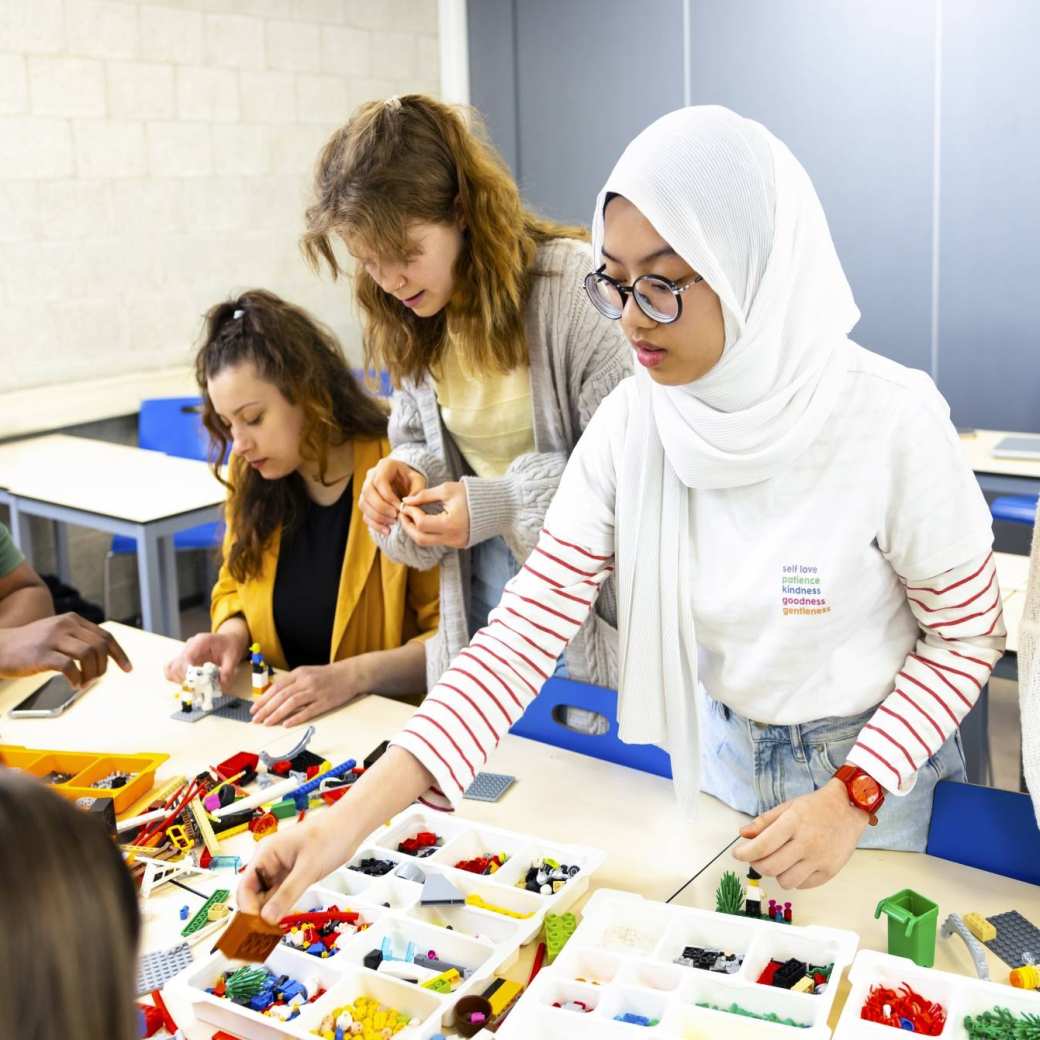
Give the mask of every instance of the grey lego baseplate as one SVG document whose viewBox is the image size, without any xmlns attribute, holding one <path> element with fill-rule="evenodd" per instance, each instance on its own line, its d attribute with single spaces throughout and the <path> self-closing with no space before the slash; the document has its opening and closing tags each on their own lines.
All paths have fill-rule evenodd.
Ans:
<svg viewBox="0 0 1040 1040">
<path fill-rule="evenodd" d="M 137 996 L 147 994 L 163 987 L 167 981 L 192 963 L 191 947 L 186 941 L 165 950 L 154 951 L 139 957 L 136 987 Z"/>
<path fill-rule="evenodd" d="M 479 772 L 463 795 L 464 799 L 492 802 L 497 802 L 515 781 L 515 777 L 510 775 L 484 772 Z"/>
<path fill-rule="evenodd" d="M 241 698 L 223 695 L 214 700 L 214 707 L 209 711 L 204 711 L 200 709 L 194 709 L 190 712 L 180 711 L 173 713 L 170 717 L 174 720 L 190 723 L 194 723 L 211 714 L 221 714 Z"/>
<path fill-rule="evenodd" d="M 1040 956 L 1040 930 L 1017 911 L 1010 911 L 1002 914 L 992 916 L 987 919 L 997 930 L 996 938 L 984 944 L 1011 968 L 1018 968 L 1027 963 L 1026 954 L 1035 962 Z"/>
<path fill-rule="evenodd" d="M 252 720 L 251 710 L 253 702 L 247 698 L 229 697 L 228 703 L 214 710 L 213 714 L 219 717 L 250 724 Z"/>
</svg>

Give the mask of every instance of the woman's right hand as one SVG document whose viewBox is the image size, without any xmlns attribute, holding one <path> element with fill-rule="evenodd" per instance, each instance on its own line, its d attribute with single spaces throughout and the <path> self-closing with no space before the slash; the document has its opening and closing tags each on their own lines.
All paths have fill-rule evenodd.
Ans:
<svg viewBox="0 0 1040 1040">
<path fill-rule="evenodd" d="M 327 811 L 311 815 L 302 823 L 282 830 L 264 839 L 254 856 L 241 875 L 236 896 L 236 904 L 239 911 L 255 915 L 260 914 L 272 925 L 291 912 L 306 889 L 347 862 L 360 845 L 360 840 L 353 837 L 351 829 L 343 826 L 337 814 Z"/>
<path fill-rule="evenodd" d="M 360 499 L 360 508 L 366 524 L 374 534 L 388 535 L 392 524 L 397 521 L 402 499 L 425 489 L 428 484 L 423 474 L 399 460 L 392 458 L 384 458 L 369 470 L 365 478 Z"/>
<path fill-rule="evenodd" d="M 225 692 L 230 689 L 237 666 L 243 660 L 248 643 L 248 634 L 219 631 L 215 633 L 203 633 L 193 636 L 186 642 L 182 651 L 164 666 L 164 675 L 170 682 L 183 683 L 187 667 L 212 662 L 219 665 L 221 687 Z"/>
</svg>

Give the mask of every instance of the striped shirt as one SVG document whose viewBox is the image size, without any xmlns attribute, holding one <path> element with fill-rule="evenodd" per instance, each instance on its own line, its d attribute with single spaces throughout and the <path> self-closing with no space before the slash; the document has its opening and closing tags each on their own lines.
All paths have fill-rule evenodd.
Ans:
<svg viewBox="0 0 1040 1040">
<path fill-rule="evenodd" d="M 699 658 L 699 678 L 710 696 L 745 717 L 772 726 L 872 714 L 848 758 L 895 795 L 909 792 L 922 765 L 950 738 L 976 700 L 1003 648 L 1005 637 L 988 508 L 962 453 L 941 397 L 926 377 L 862 350 L 856 356 L 832 421 L 784 474 L 750 486 L 693 491 L 689 496 L 691 605 Z M 457 801 L 492 749 L 544 683 L 567 640 L 576 633 L 613 566 L 615 499 L 629 408 L 623 385 L 603 402 L 573 453 L 535 548 L 484 627 L 454 660 L 395 742 L 415 755 L 437 780 L 425 800 L 440 807 Z M 638 702 L 639 689 L 621 693 Z"/>
<path fill-rule="evenodd" d="M 421 800 L 430 807 L 447 809 L 458 802 L 495 747 L 553 671 L 555 661 L 591 609 L 600 586 L 613 571 L 613 559 L 562 539 L 543 527 L 536 549 L 506 589 L 502 602 L 440 680 L 393 743 L 411 752 L 437 780 Z M 895 679 L 892 692 L 879 704 L 848 758 L 892 791 L 908 790 L 919 769 L 953 733 L 977 699 L 1000 654 L 1005 630 L 993 556 L 990 552 L 984 559 L 948 571 L 928 581 L 906 586 L 907 601 L 922 630 L 919 639 Z"/>
</svg>

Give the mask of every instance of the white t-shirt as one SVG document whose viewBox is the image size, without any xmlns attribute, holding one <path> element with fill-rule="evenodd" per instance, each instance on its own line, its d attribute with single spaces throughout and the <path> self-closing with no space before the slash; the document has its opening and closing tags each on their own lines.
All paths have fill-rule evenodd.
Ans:
<svg viewBox="0 0 1040 1040">
<path fill-rule="evenodd" d="M 944 401 L 928 376 L 857 347 L 833 417 L 810 448 L 785 473 L 750 487 L 693 492 L 691 499 L 693 612 L 699 653 L 699 678 L 710 695 L 742 715 L 763 723 L 792 724 L 864 712 L 885 698 L 921 631 L 908 604 L 903 583 L 929 578 L 985 554 L 993 542 L 990 514 L 975 478 L 964 459 Z M 632 396 L 617 389 L 603 404 L 576 450 L 576 456 L 546 521 L 576 510 L 584 533 L 598 517 L 602 545 L 612 544 L 615 474 Z"/>
</svg>

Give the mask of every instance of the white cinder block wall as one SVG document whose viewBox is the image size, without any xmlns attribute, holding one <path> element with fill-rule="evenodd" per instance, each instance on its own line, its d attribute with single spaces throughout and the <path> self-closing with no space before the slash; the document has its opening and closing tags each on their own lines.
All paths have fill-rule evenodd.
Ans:
<svg viewBox="0 0 1040 1040">
<path fill-rule="evenodd" d="M 439 94 L 438 1 L 421 0 L 0 0 L 0 409 L 5 391 L 77 382 L 189 364 L 204 310 L 224 295 L 251 286 L 265 286 L 309 308 L 339 332 L 352 359 L 360 359 L 359 335 L 345 287 L 311 274 L 297 246 L 313 162 L 328 135 L 361 100 L 414 91 Z M 102 602 L 102 565 L 110 537 L 88 529 L 70 529 L 72 581 L 89 600 Z M 112 615 L 123 618 L 135 612 L 137 581 L 132 559 L 116 559 Z M 86 431 L 112 440 L 133 437 L 130 420 L 117 420 Z M 53 569 L 47 529 L 40 523 L 35 537 L 40 570 Z M 190 558 L 180 565 L 182 595 L 202 592 Z M 59 410 L 45 425 L 65 425 Z"/>
<path fill-rule="evenodd" d="M 311 274 L 296 247 L 311 169 L 323 141 L 361 100 L 412 91 L 438 93 L 438 0 L 0 0 L 0 392 L 187 364 L 204 309 L 230 291 L 264 285 L 312 309 L 340 333 L 352 357 L 360 355 L 356 325 L 343 288 Z"/>
</svg>

